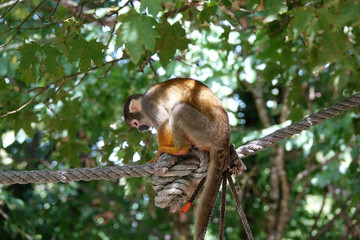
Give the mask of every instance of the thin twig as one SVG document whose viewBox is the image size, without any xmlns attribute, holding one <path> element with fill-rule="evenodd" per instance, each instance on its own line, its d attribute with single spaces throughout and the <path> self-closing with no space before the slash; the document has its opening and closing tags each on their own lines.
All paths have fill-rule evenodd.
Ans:
<svg viewBox="0 0 360 240">
<path fill-rule="evenodd" d="M 302 187 L 302 191 L 298 194 L 297 195 L 291 208 L 289 211 L 288 218 L 287 220 L 289 220 L 292 215 L 293 217 L 293 215 L 301 200 L 302 200 L 306 193 L 307 188 L 310 184 L 310 181 L 305 181 L 304 183 L 303 181 Z"/>
<path fill-rule="evenodd" d="M 0 5 L 0 9 L 3 8 L 5 8 L 11 5 L 12 5 L 9 9 L 5 11 L 5 12 L 0 18 L 1 19 L 3 19 L 17 4 L 18 3 L 21 1 L 21 2 L 25 0 L 13 0 L 8 2 L 7 2 Z"/>
<path fill-rule="evenodd" d="M 178 9 L 173 10 L 165 13 L 163 14 L 163 18 L 165 18 L 166 19 L 175 15 L 178 13 L 183 12 L 191 8 L 198 6 L 202 6 L 204 3 L 199 1 L 195 1 L 193 2 L 188 2 L 187 5 L 184 6 Z"/>
<path fill-rule="evenodd" d="M 84 73 L 80 72 L 77 72 L 69 75 L 64 76 L 56 80 L 44 87 L 32 98 L 27 102 L 20 107 L 12 111 L 5 113 L 7 114 L 0 115 L 0 118 L 4 118 L 10 115 L 17 113 L 25 108 L 36 100 L 36 98 L 49 89 L 51 85 L 64 81 L 65 79 L 77 76 Z M 106 62 L 99 66 L 95 66 L 88 69 L 88 71 L 84 74 L 88 74 L 91 71 L 98 69 L 107 65 L 107 64 L 111 64 L 118 61 L 122 60 L 125 58 L 121 58 L 119 59 L 115 59 L 111 61 Z M 36 89 L 40 89 L 37 87 L 35 88 L 27 91 L 32 91 Z M 49 98 L 49 96 L 45 101 L 44 99 L 45 102 L 49 100 L 53 95 Z M 73 89 L 72 87 L 71 91 Z"/>
<path fill-rule="evenodd" d="M 343 206 L 340 212 L 333 217 L 329 222 L 319 229 L 318 230 L 316 235 L 311 235 L 306 239 L 309 240 L 316 239 L 320 239 L 320 237 L 326 233 L 332 226 L 335 222 L 337 220 L 342 216 L 342 214 L 348 210 L 348 207 L 347 202 L 351 199 L 352 195 L 350 195 L 343 205 Z"/>
<path fill-rule="evenodd" d="M 20 24 L 19 26 L 18 24 L 17 30 L 14 34 L 5 44 L 1 45 L 0 44 L 0 48 L 5 47 L 7 45 L 15 38 L 19 31 L 21 26 L 33 15 L 36 11 L 45 1 L 46 0 L 42 0 L 33 10 Z"/>
<path fill-rule="evenodd" d="M 154 72 L 155 76 L 155 81 L 157 84 L 158 80 L 158 75 L 155 69 L 152 64 L 151 60 L 149 63 L 149 64 L 152 71 Z"/>
<path fill-rule="evenodd" d="M 311 236 L 317 226 L 318 222 L 318 219 L 319 221 L 321 215 L 323 212 L 325 206 L 327 194 L 327 192 L 324 192 L 324 194 L 321 206 L 319 211 L 316 217 L 315 218 L 314 224 L 313 225 L 310 231 L 309 235 Z"/>
<path fill-rule="evenodd" d="M 41 94 L 47 90 L 49 89 L 47 88 L 45 88 L 40 91 L 31 99 L 26 103 L 20 107 L 12 111 L 8 112 L 5 114 L 0 116 L 0 118 L 4 118 L 8 116 L 19 112 L 35 101 L 36 98 Z"/>
<path fill-rule="evenodd" d="M 337 160 L 342 152 L 337 152 L 334 156 L 325 161 L 322 161 L 320 164 L 311 166 L 298 173 L 291 185 L 292 190 L 296 184 L 302 180 L 306 178 L 312 173 L 320 169 L 331 162 Z M 355 139 L 349 143 L 347 147 L 352 148 L 355 144 Z"/>
</svg>

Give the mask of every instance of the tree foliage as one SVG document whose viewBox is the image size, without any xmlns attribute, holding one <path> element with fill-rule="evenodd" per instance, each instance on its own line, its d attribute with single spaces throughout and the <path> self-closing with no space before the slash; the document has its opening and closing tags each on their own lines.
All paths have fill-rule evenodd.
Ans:
<svg viewBox="0 0 360 240">
<path fill-rule="evenodd" d="M 152 84 L 173 77 L 191 77 L 203 81 L 221 98 L 229 113 L 233 144 L 239 146 L 332 104 L 360 90 L 359 72 L 360 60 L 360 3 L 356 0 L 293 0 L 187 1 L 183 0 L 125 1 L 49 0 L 9 1 L 0 2 L 0 170 L 56 169 L 143 163 L 153 158 L 156 144 L 153 134 L 140 134 L 135 130 L 127 128 L 122 120 L 122 105 L 129 94 L 142 92 Z M 244 162 L 249 169 L 240 178 L 245 209 L 256 239 L 359 239 L 360 190 L 359 169 L 360 160 L 359 141 L 360 108 L 352 110 L 281 143 L 269 150 L 248 158 Z M 96 182 L 64 184 L 14 185 L 0 187 L 0 229 L 2 239 L 190 239 L 192 218 L 153 207 L 154 193 L 146 179 L 123 179 L 117 182 Z M 238 239 L 245 236 L 233 200 L 229 193 L 226 220 L 226 239 Z M 219 210 L 216 209 L 208 231 L 208 239 L 217 239 Z"/>
</svg>

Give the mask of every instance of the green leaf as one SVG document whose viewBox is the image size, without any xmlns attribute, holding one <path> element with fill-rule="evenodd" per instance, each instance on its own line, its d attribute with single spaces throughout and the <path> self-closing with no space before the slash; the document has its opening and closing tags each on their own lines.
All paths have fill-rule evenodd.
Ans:
<svg viewBox="0 0 360 240">
<path fill-rule="evenodd" d="M 293 17 L 290 23 L 289 34 L 291 39 L 293 39 L 300 35 L 303 31 L 304 31 L 305 27 L 309 25 L 309 20 L 311 19 L 314 12 L 312 9 L 301 8 L 299 7 L 300 8 L 296 8 L 290 12 L 293 14 Z"/>
<path fill-rule="evenodd" d="M 21 47 L 20 47 L 19 51 L 21 55 L 20 61 L 20 68 L 23 69 L 29 68 L 34 62 L 36 58 L 36 54 L 40 49 L 40 48 L 39 44 L 35 42 L 32 42 L 28 44 L 25 44 Z"/>
<path fill-rule="evenodd" d="M 17 133 L 20 129 L 23 129 L 26 133 L 29 136 L 33 136 L 34 131 L 32 127 L 31 128 L 31 123 L 36 123 L 38 122 L 38 118 L 36 114 L 32 111 L 26 110 L 22 112 L 19 112 L 19 114 L 14 115 L 15 120 L 14 123 L 14 128 Z"/>
<path fill-rule="evenodd" d="M 318 172 L 314 178 L 314 184 L 322 188 L 331 183 L 337 182 L 341 176 L 339 169 L 338 163 L 334 162 L 332 162 L 325 166 L 323 171 L 319 173 Z"/>
<path fill-rule="evenodd" d="M 62 21 L 69 17 L 68 10 L 69 9 L 65 7 L 60 5 L 54 15 L 55 19 L 60 22 L 61 21 Z"/>
<path fill-rule="evenodd" d="M 0 91 L 5 90 L 7 87 L 7 85 L 4 79 L 1 79 L 0 82 Z"/>
<path fill-rule="evenodd" d="M 58 156 L 62 159 L 67 159 L 69 160 L 71 165 L 74 166 L 78 166 L 79 164 L 79 153 L 83 153 L 90 152 L 90 149 L 86 143 L 80 140 L 76 139 L 72 139 L 66 142 L 62 142 L 59 148 L 59 152 L 60 156 Z"/>
<path fill-rule="evenodd" d="M 209 18 L 215 15 L 216 11 L 218 8 L 218 4 L 215 2 L 209 2 L 211 3 L 206 3 L 204 8 L 200 13 L 200 20 L 202 23 L 205 22 L 209 22 Z"/>
<path fill-rule="evenodd" d="M 142 0 L 141 3 L 140 11 L 142 12 L 147 8 L 149 13 L 155 17 L 156 17 L 160 10 L 161 12 L 162 8 L 162 2 L 165 2 L 162 0 Z"/>
<path fill-rule="evenodd" d="M 343 59 L 347 54 L 347 52 L 350 48 L 350 44 L 346 36 L 342 34 L 338 33 L 333 33 L 325 31 L 322 37 L 322 43 L 319 48 L 319 59 L 320 63 L 318 64 L 322 64 L 326 63 L 330 61 L 339 61 Z"/>
<path fill-rule="evenodd" d="M 139 62 L 141 56 L 145 53 L 145 49 L 150 51 L 154 51 L 156 39 L 159 35 L 154 28 L 157 24 L 155 20 L 149 17 L 139 14 L 132 9 L 126 16 L 122 16 L 119 20 L 123 22 L 120 28 L 119 32 L 121 39 L 125 44 L 127 50 L 130 56 L 131 60 L 135 63 Z"/>
<path fill-rule="evenodd" d="M 61 110 L 60 115 L 67 119 L 62 123 L 66 128 L 68 131 L 68 135 L 73 137 L 78 133 L 78 129 L 79 123 L 76 119 L 79 114 L 79 112 L 81 108 L 81 103 L 78 97 L 69 101 L 64 101 L 64 105 L 62 109 Z"/>
<path fill-rule="evenodd" d="M 261 0 L 247 0 L 246 3 L 249 8 L 255 8 L 255 7 L 260 5 L 261 4 Z"/>
<path fill-rule="evenodd" d="M 61 75 L 62 72 L 63 74 L 64 69 L 62 65 L 60 64 L 56 58 L 57 58 L 63 55 L 59 50 L 51 46 L 49 45 L 51 44 L 45 44 L 42 48 L 43 52 L 45 56 L 45 61 L 44 59 L 43 63 L 45 66 L 45 72 L 50 74 L 53 75 Z"/>
<path fill-rule="evenodd" d="M 301 106 L 302 102 L 303 94 L 302 96 L 301 86 L 302 82 L 300 78 L 298 77 L 297 77 L 293 79 L 290 89 L 289 99 L 288 103 L 288 107 L 290 111 L 289 115 L 289 119 L 293 121 L 297 121 L 304 117 L 303 109 Z"/>
<path fill-rule="evenodd" d="M 127 45 L 127 49 L 131 59 L 134 63 L 140 62 L 139 61 L 141 57 L 144 53 L 145 51 L 143 50 L 145 49 L 140 46 L 135 44 L 130 43 L 128 44 Z"/>
<path fill-rule="evenodd" d="M 349 23 L 352 25 L 356 25 L 360 24 L 360 20 L 359 16 L 360 10 L 360 5 L 355 3 L 351 3 L 350 5 L 346 7 L 342 10 L 342 14 L 340 15 L 339 16 L 337 20 L 338 24 L 344 24 Z"/>
<path fill-rule="evenodd" d="M 165 20 L 160 28 L 157 29 L 159 34 L 161 37 L 157 39 L 156 47 L 159 51 L 159 56 L 161 64 L 166 67 L 170 60 L 173 59 L 176 52 L 176 50 L 182 50 L 186 49 L 190 41 L 186 38 L 186 34 L 180 23 L 176 22 L 175 24 L 171 25 Z"/>
<path fill-rule="evenodd" d="M 102 51 L 105 47 L 102 43 L 98 42 L 94 39 L 89 42 L 82 38 L 81 39 L 77 39 L 70 41 L 71 50 L 67 53 L 67 54 L 69 61 L 74 61 L 79 60 L 79 67 L 81 72 L 84 72 L 88 70 L 91 66 L 91 61 L 93 61 L 98 66 L 102 63 L 104 55 Z"/>
<path fill-rule="evenodd" d="M 227 40 L 229 39 L 229 35 L 231 31 L 231 28 L 228 26 L 223 26 L 223 29 L 224 31 L 220 36 L 221 39 Z"/>
<path fill-rule="evenodd" d="M 36 61 L 38 58 L 39 53 L 38 53 L 41 49 L 40 45 L 39 44 L 35 42 L 30 42 L 32 43 L 24 44 L 19 50 L 19 51 L 21 55 L 19 67 L 19 70 L 22 76 L 24 77 L 27 84 L 36 80 L 38 73 L 36 66 Z"/>
<path fill-rule="evenodd" d="M 286 2 L 285 2 L 282 0 L 265 0 L 264 5 L 265 10 L 269 11 L 269 14 L 276 14 L 281 12 L 287 9 Z"/>
<path fill-rule="evenodd" d="M 337 20 L 337 16 L 330 12 L 326 9 L 322 9 L 316 12 L 316 13 L 320 27 L 325 31 L 334 31 L 338 29 L 335 27 L 339 26 L 336 24 Z"/>
<path fill-rule="evenodd" d="M 264 0 L 264 11 L 255 13 L 255 16 L 260 17 L 264 17 L 266 18 L 262 21 L 265 22 L 265 23 L 274 21 L 274 20 L 278 19 L 278 16 L 276 15 L 283 13 L 287 11 L 287 6 L 285 1 L 281 0 Z"/>
<path fill-rule="evenodd" d="M 266 40 L 266 47 L 262 47 L 264 48 L 260 50 L 262 51 L 258 53 L 257 56 L 258 59 L 264 59 L 262 60 L 269 59 L 278 59 L 279 55 L 278 50 L 279 49 L 283 47 L 283 41 L 282 41 L 278 39 L 268 39 L 270 40 Z"/>
<path fill-rule="evenodd" d="M 103 43 L 99 42 L 96 41 L 96 39 L 92 39 L 94 40 L 89 41 L 87 46 L 89 50 L 89 55 L 90 59 L 94 62 L 94 64 L 98 66 L 101 65 L 103 61 L 104 55 L 102 50 L 106 48 L 106 47 Z"/>
</svg>

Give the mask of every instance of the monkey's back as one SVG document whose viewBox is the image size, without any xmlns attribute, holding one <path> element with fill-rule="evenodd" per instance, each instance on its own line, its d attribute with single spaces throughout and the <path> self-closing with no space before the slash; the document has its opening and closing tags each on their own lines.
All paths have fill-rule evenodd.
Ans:
<svg viewBox="0 0 360 240">
<path fill-rule="evenodd" d="M 228 125 L 228 120 L 226 111 L 221 102 L 215 94 L 205 85 L 201 82 L 193 79 L 185 78 L 174 78 L 157 84 L 149 88 L 144 95 L 149 100 L 155 101 L 155 105 L 156 104 L 162 103 L 169 112 L 173 106 L 178 102 L 185 102 L 192 106 L 201 112 L 205 115 L 210 119 L 213 120 L 214 116 L 218 117 L 223 115 L 223 119 Z M 158 96 L 157 98 L 153 98 L 152 96 Z"/>
</svg>

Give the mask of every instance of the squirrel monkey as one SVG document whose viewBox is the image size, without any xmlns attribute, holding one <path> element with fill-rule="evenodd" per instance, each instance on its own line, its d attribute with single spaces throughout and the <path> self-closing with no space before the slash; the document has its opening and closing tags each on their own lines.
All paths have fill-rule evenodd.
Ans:
<svg viewBox="0 0 360 240">
<path fill-rule="evenodd" d="M 157 130 L 158 150 L 155 160 L 156 161 L 162 152 L 174 155 L 186 155 L 190 145 L 194 145 L 201 150 L 206 151 L 210 151 L 210 162 L 205 183 L 196 214 L 194 229 L 195 234 L 194 239 L 203 239 L 215 204 L 222 177 L 223 170 L 226 164 L 229 154 L 229 138 L 230 140 L 228 117 L 227 113 L 220 101 L 210 89 L 201 82 L 191 79 L 176 78 L 155 85 L 149 88 L 143 95 L 139 94 L 135 94 L 129 97 L 124 106 L 124 118 L 126 123 L 131 127 L 135 127 L 141 132 L 146 131 L 153 127 Z"/>
</svg>

